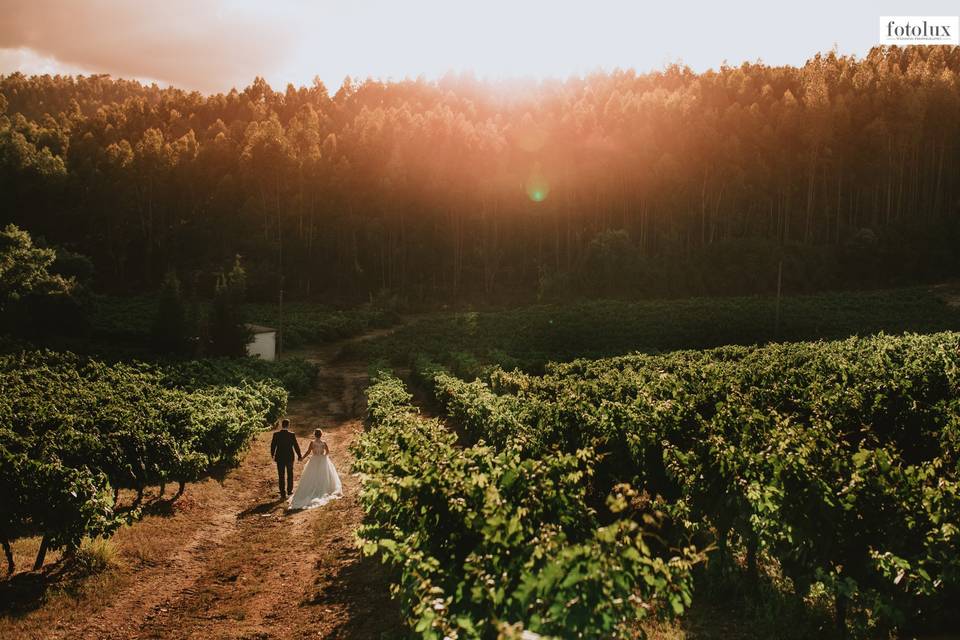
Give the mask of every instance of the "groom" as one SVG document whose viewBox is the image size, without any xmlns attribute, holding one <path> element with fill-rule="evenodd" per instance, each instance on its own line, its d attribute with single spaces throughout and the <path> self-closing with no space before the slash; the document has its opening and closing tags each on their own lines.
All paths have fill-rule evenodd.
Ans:
<svg viewBox="0 0 960 640">
<path fill-rule="evenodd" d="M 302 460 L 301 452 L 295 434 L 289 430 L 289 420 L 284 418 L 281 422 L 281 428 L 273 434 L 271 445 L 271 455 L 277 465 L 279 489 L 281 499 L 285 499 L 287 494 L 293 494 L 293 465 L 295 452 L 298 460 Z"/>
</svg>

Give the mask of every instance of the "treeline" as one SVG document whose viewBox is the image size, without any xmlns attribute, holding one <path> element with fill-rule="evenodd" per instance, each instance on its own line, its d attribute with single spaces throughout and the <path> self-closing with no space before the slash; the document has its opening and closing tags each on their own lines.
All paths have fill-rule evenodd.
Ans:
<svg viewBox="0 0 960 640">
<path fill-rule="evenodd" d="M 960 48 L 954 47 L 875 48 L 866 58 L 819 54 L 801 67 L 771 67 L 758 62 L 698 74 L 676 64 L 648 75 L 625 71 L 523 85 L 484 83 L 467 76 L 393 82 L 346 80 L 332 98 L 322 83 L 276 92 L 260 78 L 241 91 L 209 96 L 103 77 L 0 76 L 0 218 L 92 258 L 102 286 L 116 292 L 154 289 L 173 268 L 190 288 L 211 288 L 209 277 L 241 253 L 249 270 L 251 296 L 272 299 L 281 286 L 293 296 L 365 297 L 386 290 L 414 299 L 448 296 L 491 297 L 519 291 L 659 294 L 762 292 L 776 286 L 776 265 L 783 257 L 785 284 L 793 290 L 931 278 L 956 273 L 960 184 Z"/>
</svg>

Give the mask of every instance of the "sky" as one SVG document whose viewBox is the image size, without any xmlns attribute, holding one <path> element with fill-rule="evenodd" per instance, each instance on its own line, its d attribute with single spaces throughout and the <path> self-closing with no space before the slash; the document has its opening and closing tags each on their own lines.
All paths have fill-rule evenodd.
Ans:
<svg viewBox="0 0 960 640">
<path fill-rule="evenodd" d="M 746 0 L 687 2 L 680 0 L 552 0 L 270 0 L 0 0 L 0 73 L 102 73 L 211 93 L 247 86 L 255 76 L 262 76 L 277 90 L 289 84 L 308 85 L 318 76 L 333 92 L 347 75 L 357 79 L 438 78 L 446 73 L 470 71 L 480 78 L 559 78 L 601 70 L 633 68 L 643 73 L 679 61 L 697 71 L 759 59 L 770 64 L 801 64 L 813 54 L 835 48 L 842 54 L 864 55 L 878 42 L 878 18 L 882 15 L 958 15 L 959 0 L 810 0 L 800 3 Z"/>
</svg>

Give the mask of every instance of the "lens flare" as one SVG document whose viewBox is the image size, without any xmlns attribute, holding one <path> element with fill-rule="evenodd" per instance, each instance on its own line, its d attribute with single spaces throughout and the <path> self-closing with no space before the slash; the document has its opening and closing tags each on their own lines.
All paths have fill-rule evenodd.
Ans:
<svg viewBox="0 0 960 640">
<path fill-rule="evenodd" d="M 539 163 L 536 163 L 524 183 L 525 191 L 532 202 L 542 202 L 548 197 L 550 190 L 550 185 L 548 180 L 541 170 Z"/>
</svg>

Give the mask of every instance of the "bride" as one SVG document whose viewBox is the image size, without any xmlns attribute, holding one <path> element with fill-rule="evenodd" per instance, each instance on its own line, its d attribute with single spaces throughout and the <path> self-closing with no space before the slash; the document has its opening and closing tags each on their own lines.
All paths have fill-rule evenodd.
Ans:
<svg viewBox="0 0 960 640">
<path fill-rule="evenodd" d="M 342 487 L 340 479 L 334 466 L 329 457 L 329 448 L 326 442 L 322 439 L 323 433 L 321 429 L 315 429 L 314 438 L 310 443 L 306 455 L 312 455 L 302 470 L 300 481 L 294 493 L 289 500 L 289 509 L 308 509 L 322 506 L 331 500 L 342 497 Z"/>
</svg>

